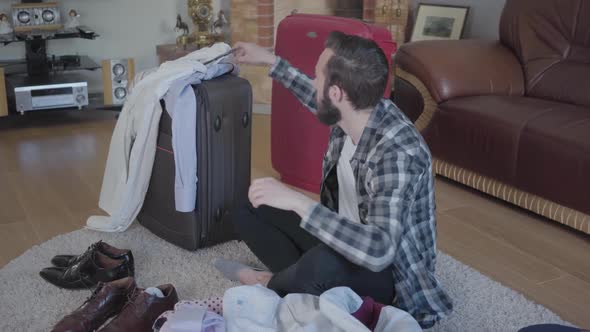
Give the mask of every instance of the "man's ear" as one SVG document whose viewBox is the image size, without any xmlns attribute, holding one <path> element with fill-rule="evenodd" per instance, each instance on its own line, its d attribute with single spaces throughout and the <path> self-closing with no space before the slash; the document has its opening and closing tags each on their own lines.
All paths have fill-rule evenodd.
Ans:
<svg viewBox="0 0 590 332">
<path fill-rule="evenodd" d="M 332 102 L 334 103 L 337 102 L 341 102 L 345 99 L 344 92 L 340 87 L 336 85 L 332 85 L 329 89 L 329 98 L 330 96 Z"/>
</svg>

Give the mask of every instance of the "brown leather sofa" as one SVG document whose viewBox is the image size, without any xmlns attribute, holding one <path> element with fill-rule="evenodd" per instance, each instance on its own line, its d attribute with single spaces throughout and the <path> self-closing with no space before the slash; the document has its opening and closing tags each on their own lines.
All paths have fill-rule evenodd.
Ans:
<svg viewBox="0 0 590 332">
<path fill-rule="evenodd" d="M 433 154 L 436 173 L 584 232 L 590 234 L 590 0 L 507 0 L 500 22 L 500 39 L 496 41 L 472 40 L 446 41 L 427 41 L 404 44 L 395 55 L 395 84 L 394 101 L 412 119 L 427 141 Z"/>
</svg>

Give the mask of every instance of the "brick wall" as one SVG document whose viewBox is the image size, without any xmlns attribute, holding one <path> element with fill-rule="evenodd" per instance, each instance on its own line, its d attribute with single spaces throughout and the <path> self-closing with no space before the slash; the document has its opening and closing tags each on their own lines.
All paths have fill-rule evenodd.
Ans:
<svg viewBox="0 0 590 332">
<path fill-rule="evenodd" d="M 266 47 L 273 47 L 276 34 L 276 29 L 280 21 L 295 9 L 300 13 L 308 13 L 328 15 L 335 15 L 342 3 L 336 0 L 231 0 L 231 9 L 230 26 L 232 43 L 238 40 L 255 42 Z M 410 0 L 363 0 L 363 20 L 383 25 L 397 25 L 406 23 L 409 10 Z M 398 38 L 396 31 L 392 31 Z"/>
<path fill-rule="evenodd" d="M 271 49 L 274 45 L 278 23 L 295 9 L 300 13 L 308 13 L 328 15 L 334 15 L 338 0 L 231 0 L 230 13 L 230 41 L 233 45 L 237 41 L 253 42 Z M 268 76 L 268 67 L 242 65 L 240 76 L 249 80 L 253 89 L 254 103 L 270 104 L 271 98 L 272 81 Z"/>
<path fill-rule="evenodd" d="M 238 41 L 251 42 L 264 45 L 268 45 L 268 40 L 273 41 L 272 32 L 269 40 L 267 30 L 263 24 L 269 19 L 263 15 L 268 15 L 268 10 L 273 8 L 273 0 L 231 0 L 230 11 L 230 41 L 232 45 Z M 268 68 L 259 66 L 240 65 L 240 76 L 248 80 L 252 86 L 254 103 L 269 104 L 272 84 L 272 82 L 267 78 Z M 272 18 L 273 10 L 270 13 Z"/>
<path fill-rule="evenodd" d="M 257 19 L 258 29 L 258 44 L 262 46 L 268 47 L 272 47 L 274 44 L 274 0 L 258 0 L 257 7 L 257 11 L 258 15 Z"/>
<path fill-rule="evenodd" d="M 254 42 L 258 42 L 257 38 L 258 34 L 258 23 L 257 18 L 258 14 L 257 7 L 258 0 L 231 0 L 230 13 L 230 39 L 232 44 L 238 41 Z"/>
<path fill-rule="evenodd" d="M 393 39 L 397 42 L 398 47 L 406 41 L 408 19 L 410 11 L 411 0 L 363 0 L 363 19 L 369 22 L 386 27 L 392 34 Z"/>
<path fill-rule="evenodd" d="M 274 9 L 274 27 L 275 39 L 276 37 L 276 31 L 280 22 L 287 16 L 291 14 L 295 10 L 299 13 L 303 13 L 327 15 L 334 15 L 336 3 L 336 0 L 275 0 Z"/>
<path fill-rule="evenodd" d="M 368 21 L 366 22 L 373 23 L 375 20 L 375 12 L 376 0 L 364 0 L 363 3 L 363 20 Z"/>
</svg>

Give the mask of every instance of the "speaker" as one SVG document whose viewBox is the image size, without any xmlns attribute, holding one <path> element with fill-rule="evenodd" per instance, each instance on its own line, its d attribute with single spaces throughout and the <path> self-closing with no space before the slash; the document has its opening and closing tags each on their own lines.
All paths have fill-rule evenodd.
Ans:
<svg viewBox="0 0 590 332">
<path fill-rule="evenodd" d="M 4 72 L 4 68 L 0 67 L 0 117 L 6 116 L 8 115 L 7 94 L 5 77 Z"/>
<path fill-rule="evenodd" d="M 128 92 L 129 84 L 133 81 L 135 74 L 135 64 L 133 59 L 111 59 L 111 60 L 102 60 L 102 72 L 103 82 L 104 104 L 107 105 L 121 105 L 125 102 Z"/>
<path fill-rule="evenodd" d="M 32 31 L 37 29 L 42 30 L 59 30 L 63 28 L 63 24 L 61 22 L 61 17 L 58 3 L 52 2 L 40 2 L 38 3 L 32 3 L 16 4 L 12 5 L 12 20 L 15 32 L 25 32 Z"/>
</svg>

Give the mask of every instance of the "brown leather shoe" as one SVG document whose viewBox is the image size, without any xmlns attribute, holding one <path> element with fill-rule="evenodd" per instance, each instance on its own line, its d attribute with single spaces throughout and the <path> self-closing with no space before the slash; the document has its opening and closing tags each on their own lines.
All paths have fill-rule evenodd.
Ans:
<svg viewBox="0 0 590 332">
<path fill-rule="evenodd" d="M 100 327 L 111 317 L 119 313 L 129 298 L 136 290 L 136 283 L 131 276 L 108 283 L 100 283 L 91 296 L 76 310 L 63 318 L 57 323 L 51 331 L 54 332 L 80 332 L 95 331 Z"/>
<path fill-rule="evenodd" d="M 103 332 L 142 331 L 147 331 L 151 332 L 153 324 L 158 317 L 166 311 L 174 309 L 174 305 L 178 302 L 178 296 L 174 287 L 169 284 L 156 287 L 162 291 L 164 297 L 162 298 L 152 295 L 142 290 L 136 289 L 136 294 L 133 294 L 131 299 L 125 305 L 121 313 L 103 328 L 99 331 Z"/>
</svg>

